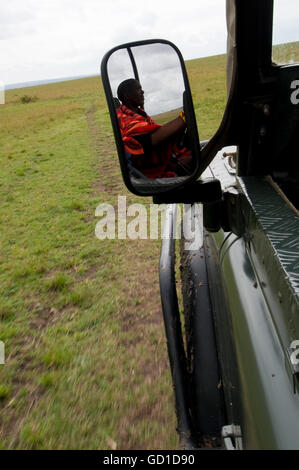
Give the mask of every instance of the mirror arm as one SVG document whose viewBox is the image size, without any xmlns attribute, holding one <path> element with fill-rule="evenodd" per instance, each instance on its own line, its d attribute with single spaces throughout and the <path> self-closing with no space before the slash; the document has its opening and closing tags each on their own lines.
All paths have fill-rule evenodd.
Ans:
<svg viewBox="0 0 299 470">
<path fill-rule="evenodd" d="M 158 194 L 153 196 L 153 204 L 166 204 L 177 203 L 192 204 L 196 202 L 200 203 L 204 203 L 220 201 L 222 197 L 222 192 L 221 185 L 219 180 L 214 178 L 206 178 L 206 179 L 188 183 L 187 185 L 181 188 Z"/>
<path fill-rule="evenodd" d="M 139 81 L 137 82 L 140 82 L 138 71 L 136 64 L 135 59 L 133 55 L 132 51 L 130 47 L 127 48 L 127 49 L 131 62 L 134 73 L 135 79 Z"/>
<path fill-rule="evenodd" d="M 203 149 L 205 146 L 206 145 L 208 144 L 209 140 L 203 140 L 205 141 L 200 141 L 200 149 Z"/>
</svg>

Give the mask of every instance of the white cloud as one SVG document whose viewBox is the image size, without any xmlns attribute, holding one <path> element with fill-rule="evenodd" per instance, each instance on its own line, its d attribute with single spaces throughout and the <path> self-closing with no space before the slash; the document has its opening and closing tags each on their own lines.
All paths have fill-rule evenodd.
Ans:
<svg viewBox="0 0 299 470">
<path fill-rule="evenodd" d="M 299 41 L 298 25 L 299 7 L 298 0 L 275 0 L 274 4 L 273 25 L 273 44 L 279 44 L 285 42 Z"/>
<path fill-rule="evenodd" d="M 105 52 L 116 45 L 130 41 L 153 38 L 165 38 L 175 43 L 180 49 L 185 58 L 193 58 L 225 52 L 226 43 L 225 0 L 189 0 L 185 2 L 174 0 L 152 0 L 148 2 L 117 0 L 12 0 L 8 2 L 4 0 L 0 8 L 0 52 L 1 56 L 0 79 L 6 83 L 99 73 L 100 61 Z M 282 6 L 284 25 L 281 29 L 290 32 L 287 25 L 291 25 L 298 34 L 294 19 L 299 16 L 293 11 L 298 9 L 297 0 L 280 0 Z M 287 8 L 290 3 L 292 8 Z"/>
</svg>

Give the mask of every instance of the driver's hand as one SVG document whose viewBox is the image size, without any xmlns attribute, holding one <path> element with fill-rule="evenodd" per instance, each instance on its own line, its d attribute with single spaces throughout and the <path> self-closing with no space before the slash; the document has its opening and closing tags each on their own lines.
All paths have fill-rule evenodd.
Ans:
<svg viewBox="0 0 299 470">
<path fill-rule="evenodd" d="M 186 120 L 184 111 L 180 112 L 179 116 L 181 117 L 185 124 L 186 124 Z"/>
</svg>

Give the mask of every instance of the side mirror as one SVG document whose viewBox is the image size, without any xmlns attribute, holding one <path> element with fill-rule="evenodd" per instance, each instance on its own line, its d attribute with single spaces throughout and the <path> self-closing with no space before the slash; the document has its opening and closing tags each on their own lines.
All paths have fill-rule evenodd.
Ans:
<svg viewBox="0 0 299 470">
<path fill-rule="evenodd" d="M 101 75 L 110 115 L 124 182 L 129 190 L 138 195 L 153 195 L 182 187 L 188 182 L 195 179 L 199 172 L 200 146 L 189 83 L 183 57 L 175 45 L 165 40 L 148 40 L 124 44 L 111 50 L 103 57 L 101 65 Z"/>
</svg>

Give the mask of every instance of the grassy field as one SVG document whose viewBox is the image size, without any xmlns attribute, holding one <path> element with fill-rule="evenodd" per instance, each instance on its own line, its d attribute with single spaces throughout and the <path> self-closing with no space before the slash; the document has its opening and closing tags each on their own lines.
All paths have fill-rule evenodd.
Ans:
<svg viewBox="0 0 299 470">
<path fill-rule="evenodd" d="M 284 64 L 296 62 L 299 62 L 299 41 L 296 42 L 283 44 L 281 44 L 273 46 L 272 55 L 272 59 L 275 63 L 280 64 Z"/>
<path fill-rule="evenodd" d="M 0 339 L 5 343 L 6 363 L 0 367 L 1 447 L 11 449 L 29 448 L 84 449 L 177 448 L 177 440 L 172 391 L 160 305 L 158 281 L 159 242 L 148 240 L 98 240 L 95 235 L 95 208 L 103 202 L 117 206 L 117 195 L 127 195 L 129 204 L 137 199 L 128 194 L 121 180 L 109 119 L 99 77 L 6 92 L 6 105 L 0 108 L 1 130 L 1 275 Z M 19 102 L 25 94 L 36 99 L 25 104 Z"/>
<path fill-rule="evenodd" d="M 152 202 L 129 194 L 122 182 L 108 113 L 99 77 L 6 91 L 6 104 L 0 107 L 0 154 L 1 162 L 0 191 L 0 340 L 5 343 L 5 364 L 0 366 L 0 449 L 178 449 L 173 396 L 160 303 L 158 280 L 160 240 L 98 240 L 95 235 L 95 209 L 101 203 L 108 203 L 117 208 L 117 195 L 127 196 L 127 205 L 137 201 L 148 205 Z M 201 139 L 209 138 L 215 131 L 221 119 L 225 101 L 225 55 L 187 62 Z"/>
</svg>

